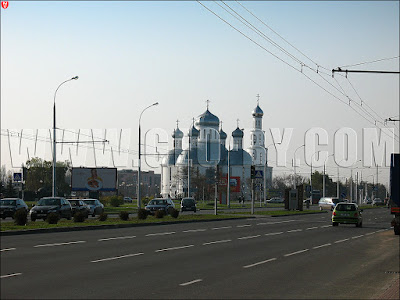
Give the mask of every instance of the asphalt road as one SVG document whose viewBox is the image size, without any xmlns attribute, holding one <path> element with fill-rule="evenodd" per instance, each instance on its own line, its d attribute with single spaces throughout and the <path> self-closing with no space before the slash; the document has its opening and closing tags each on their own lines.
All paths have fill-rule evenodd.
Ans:
<svg viewBox="0 0 400 300">
<path fill-rule="evenodd" d="M 126 298 L 196 298 L 201 299 L 242 298 L 343 298 L 378 298 L 399 276 L 399 237 L 394 235 L 390 225 L 391 216 L 386 209 L 364 210 L 364 227 L 360 228 L 350 225 L 330 226 L 330 214 L 306 215 L 274 218 L 270 217 L 212 222 L 177 224 L 117 229 L 11 236 L 1 237 L 1 298 L 48 298 L 81 299 L 96 298 L 117 299 Z"/>
</svg>

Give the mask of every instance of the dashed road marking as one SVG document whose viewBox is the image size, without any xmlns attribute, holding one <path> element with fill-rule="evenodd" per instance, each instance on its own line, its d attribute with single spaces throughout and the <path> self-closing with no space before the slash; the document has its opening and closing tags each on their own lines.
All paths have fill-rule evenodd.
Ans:
<svg viewBox="0 0 400 300">
<path fill-rule="evenodd" d="M 283 255 L 286 257 L 302 253 L 310 250 L 308 249 L 304 249 L 302 250 L 291 253 Z"/>
<path fill-rule="evenodd" d="M 306 230 L 311 230 L 319 228 L 317 227 L 309 227 L 311 228 L 306 228 Z"/>
<path fill-rule="evenodd" d="M 75 241 L 71 242 L 57 243 L 50 244 L 46 244 L 36 245 L 33 247 L 44 247 L 57 246 L 66 245 L 75 244 L 84 243 L 87 241 Z"/>
<path fill-rule="evenodd" d="M 360 235 L 352 237 L 352 239 L 356 239 L 364 236 L 365 235 Z"/>
<path fill-rule="evenodd" d="M 248 268 L 256 266 L 262 264 L 267 263 L 273 261 L 274 261 L 278 258 L 272 258 L 267 260 L 266 260 L 255 263 L 248 265 L 242 267 L 244 268 Z"/>
<path fill-rule="evenodd" d="M 157 250 L 154 252 L 160 252 L 169 251 L 182 249 L 192 247 L 195 245 L 185 245 L 187 246 L 182 246 L 167 248 Z"/>
<path fill-rule="evenodd" d="M 232 226 L 226 226 L 222 227 L 217 227 L 211 229 L 214 230 L 227 229 L 232 228 Z"/>
<path fill-rule="evenodd" d="M 325 244 L 313 247 L 313 249 L 316 249 L 328 246 L 332 245 L 330 244 L 332 243 L 328 243 L 326 244 Z"/>
<path fill-rule="evenodd" d="M 267 225 L 269 223 L 265 223 L 261 222 L 263 223 L 258 223 L 255 225 Z"/>
<path fill-rule="evenodd" d="M 12 274 L 4 275 L 0 276 L 1 279 L 11 277 L 22 275 L 22 273 L 14 273 Z"/>
<path fill-rule="evenodd" d="M 107 258 L 90 261 L 93 263 L 101 262 L 106 261 L 108 261 L 124 258 L 136 256 L 142 255 L 145 253 L 136 253 L 134 254 L 130 254 L 119 256 Z"/>
<path fill-rule="evenodd" d="M 274 233 L 269 233 L 265 234 L 265 236 L 276 235 L 283 234 L 283 232 L 272 232 Z"/>
<path fill-rule="evenodd" d="M 331 225 L 323 225 L 325 226 L 320 226 L 320 228 L 324 228 L 331 227 Z"/>
<path fill-rule="evenodd" d="M 260 237 L 260 235 L 257 235 L 253 236 L 247 236 L 238 238 L 238 240 L 242 240 L 255 238 Z"/>
<path fill-rule="evenodd" d="M 349 240 L 349 238 L 345 238 L 347 239 L 343 239 L 341 240 L 335 241 L 335 243 L 339 243 L 344 242 Z"/>
<path fill-rule="evenodd" d="M 286 231 L 289 233 L 302 231 L 302 229 L 295 229 L 297 230 L 292 230 Z"/>
<path fill-rule="evenodd" d="M 195 279 L 197 280 L 193 280 L 185 283 L 178 284 L 181 286 L 185 286 L 200 282 L 203 280 L 201 279 Z"/>
<path fill-rule="evenodd" d="M 240 228 L 253 226 L 250 224 L 245 224 L 243 225 L 238 225 L 235 227 Z"/>
<path fill-rule="evenodd" d="M 147 234 L 144 236 L 156 236 L 167 235 L 174 234 L 177 232 L 165 232 L 161 233 L 157 233 Z"/>
<path fill-rule="evenodd" d="M 206 229 L 191 229 L 193 230 L 189 230 L 181 231 L 185 233 L 196 232 L 202 232 L 208 230 Z"/>
<path fill-rule="evenodd" d="M 202 244 L 205 245 L 209 245 L 213 244 L 222 243 L 230 242 L 233 240 L 229 239 L 225 239 L 227 240 L 223 240 L 208 242 Z"/>
<path fill-rule="evenodd" d="M 129 239 L 137 237 L 135 236 L 124 236 L 120 237 L 116 237 L 106 238 L 98 239 L 98 241 L 105 241 L 114 240 Z"/>
<path fill-rule="evenodd" d="M 15 249 L 17 248 L 4 248 L 6 249 L 1 249 L 0 252 L 7 251 L 17 250 Z"/>
</svg>

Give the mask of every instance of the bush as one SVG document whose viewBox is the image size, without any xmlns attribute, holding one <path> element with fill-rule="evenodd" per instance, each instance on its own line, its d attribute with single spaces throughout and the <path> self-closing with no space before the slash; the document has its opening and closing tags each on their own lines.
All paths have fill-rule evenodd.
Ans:
<svg viewBox="0 0 400 300">
<path fill-rule="evenodd" d="M 123 204 L 123 200 L 122 196 L 111 196 L 110 201 L 110 205 L 114 207 L 118 207 Z"/>
<path fill-rule="evenodd" d="M 143 220 L 147 218 L 148 214 L 148 213 L 145 209 L 141 208 L 140 210 L 139 208 L 137 213 L 138 219 L 139 219 Z"/>
<path fill-rule="evenodd" d="M 165 214 L 165 211 L 163 210 L 156 210 L 155 213 L 155 217 L 158 218 L 163 218 Z"/>
<path fill-rule="evenodd" d="M 74 222 L 84 222 L 86 215 L 81 212 L 76 212 L 74 215 Z"/>
<path fill-rule="evenodd" d="M 179 211 L 174 208 L 170 207 L 168 210 L 168 211 L 171 216 L 171 217 L 176 218 L 178 218 L 179 214 Z"/>
<path fill-rule="evenodd" d="M 15 212 L 14 217 L 14 223 L 17 225 L 26 225 L 27 223 L 27 218 L 28 214 L 27 211 L 26 211 L 22 209 L 19 209 Z"/>
<path fill-rule="evenodd" d="M 129 219 L 129 213 L 126 211 L 121 211 L 119 214 L 120 219 L 124 221 L 130 220 Z"/>
<path fill-rule="evenodd" d="M 49 224 L 57 224 L 60 219 L 60 217 L 58 213 L 52 212 L 53 213 L 49 213 L 46 219 L 46 220 L 48 223 Z"/>
<path fill-rule="evenodd" d="M 108 214 L 103 212 L 104 213 L 102 213 L 98 216 L 98 220 L 101 221 L 106 221 L 108 217 Z"/>
</svg>

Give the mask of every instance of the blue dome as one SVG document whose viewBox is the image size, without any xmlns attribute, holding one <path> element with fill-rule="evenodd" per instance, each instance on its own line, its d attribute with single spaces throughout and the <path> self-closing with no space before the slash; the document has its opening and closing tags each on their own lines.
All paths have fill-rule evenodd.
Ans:
<svg viewBox="0 0 400 300">
<path fill-rule="evenodd" d="M 229 162 L 231 166 L 236 165 L 241 165 L 248 166 L 252 165 L 252 158 L 249 153 L 242 149 L 238 149 L 240 150 L 231 150 L 230 153 Z"/>
<path fill-rule="evenodd" d="M 262 117 L 263 115 L 263 111 L 259 106 L 258 104 L 257 107 L 253 110 L 252 115 L 255 117 Z"/>
<path fill-rule="evenodd" d="M 177 138 L 183 138 L 184 135 L 182 131 L 178 128 L 176 128 L 173 133 L 172 136 L 174 139 Z"/>
<path fill-rule="evenodd" d="M 219 132 L 220 138 L 221 139 L 226 139 L 227 138 L 227 134 L 222 130 L 222 127 Z"/>
<path fill-rule="evenodd" d="M 189 136 L 194 137 L 200 136 L 199 135 L 199 130 L 198 130 L 193 126 L 192 126 L 189 131 Z"/>
<path fill-rule="evenodd" d="M 236 128 L 232 133 L 232 137 L 239 137 L 243 138 L 244 134 L 242 130 L 238 128 Z"/>
<path fill-rule="evenodd" d="M 213 114 L 207 109 L 206 112 L 205 112 L 198 117 L 198 122 L 197 120 L 196 125 L 201 126 L 219 126 L 219 118 Z"/>
</svg>

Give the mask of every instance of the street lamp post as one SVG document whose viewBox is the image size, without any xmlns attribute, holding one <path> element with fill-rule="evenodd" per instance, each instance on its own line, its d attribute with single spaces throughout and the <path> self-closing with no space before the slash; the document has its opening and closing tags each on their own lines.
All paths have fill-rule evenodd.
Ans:
<svg viewBox="0 0 400 300">
<path fill-rule="evenodd" d="M 56 108 L 55 104 L 56 96 L 58 89 L 65 83 L 72 80 L 77 80 L 79 76 L 75 76 L 61 83 L 57 88 L 54 95 L 53 108 L 53 169 L 52 192 L 52 196 L 56 198 L 57 193 L 56 188 L 56 140 Z"/>
<path fill-rule="evenodd" d="M 294 173 L 293 188 L 294 189 L 296 189 L 296 160 L 295 160 L 296 158 L 295 157 L 297 150 L 305 146 L 305 144 L 304 144 L 300 146 L 295 150 L 293 159 Z"/>
<path fill-rule="evenodd" d="M 159 105 L 158 104 L 158 102 L 156 102 L 142 110 L 142 111 L 139 118 L 138 137 L 138 179 L 137 186 L 138 184 L 137 195 L 138 199 L 137 202 L 138 208 L 141 208 L 141 188 L 140 184 L 141 162 L 141 125 L 140 123 L 142 115 L 144 112 L 144 111 L 153 106 Z"/>
<path fill-rule="evenodd" d="M 311 161 L 310 165 L 311 169 L 310 178 L 310 204 L 314 204 L 312 203 L 313 199 L 313 195 L 312 180 L 312 164 L 313 156 L 318 153 L 320 152 L 318 151 L 317 151 L 311 155 Z"/>
<path fill-rule="evenodd" d="M 324 166 L 323 181 L 323 197 L 325 197 L 325 189 L 326 191 L 325 184 L 325 175 L 326 177 L 325 173 L 326 167 L 326 162 L 329 157 L 335 155 L 333 154 L 329 155 L 328 155 L 324 162 Z"/>
</svg>

